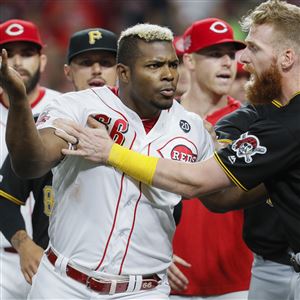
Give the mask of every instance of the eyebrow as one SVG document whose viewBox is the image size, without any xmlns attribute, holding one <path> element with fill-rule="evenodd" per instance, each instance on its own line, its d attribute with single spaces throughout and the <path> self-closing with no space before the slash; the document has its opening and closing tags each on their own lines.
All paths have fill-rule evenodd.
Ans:
<svg viewBox="0 0 300 300">
<path fill-rule="evenodd" d="M 246 38 L 245 42 L 247 45 L 259 47 L 258 44 L 250 40 L 247 40 Z"/>
<path fill-rule="evenodd" d="M 145 61 L 147 62 L 145 63 L 158 63 L 173 62 L 178 62 L 180 61 L 176 58 L 175 60 L 175 58 L 171 60 L 167 59 L 159 58 L 153 58 Z"/>
</svg>

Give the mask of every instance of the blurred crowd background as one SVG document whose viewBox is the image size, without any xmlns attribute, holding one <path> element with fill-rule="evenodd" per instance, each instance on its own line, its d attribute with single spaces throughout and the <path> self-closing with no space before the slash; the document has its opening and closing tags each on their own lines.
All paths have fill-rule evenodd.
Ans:
<svg viewBox="0 0 300 300">
<path fill-rule="evenodd" d="M 181 35 L 188 26 L 195 20 L 208 17 L 216 17 L 224 19 L 233 26 L 236 38 L 243 39 L 245 34 L 240 31 L 238 22 L 243 15 L 250 9 L 255 7 L 259 3 L 264 2 L 264 0 L 0 0 L 0 21 L 3 22 L 9 19 L 18 18 L 32 21 L 37 24 L 40 29 L 43 41 L 47 44 L 45 52 L 48 56 L 48 64 L 42 79 L 42 83 L 46 86 L 62 92 L 72 90 L 71 85 L 67 82 L 63 73 L 63 65 L 66 59 L 66 51 L 71 34 L 82 29 L 94 27 L 102 27 L 111 30 L 118 34 L 124 29 L 137 23 L 147 22 L 167 26 L 173 31 L 175 35 Z M 289 0 L 290 3 L 299 4 L 300 0 Z"/>
</svg>

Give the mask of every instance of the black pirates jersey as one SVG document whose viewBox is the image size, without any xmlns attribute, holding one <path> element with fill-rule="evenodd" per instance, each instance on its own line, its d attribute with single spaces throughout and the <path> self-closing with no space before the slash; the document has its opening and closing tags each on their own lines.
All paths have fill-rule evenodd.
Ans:
<svg viewBox="0 0 300 300">
<path fill-rule="evenodd" d="M 7 157 L 1 169 L 0 174 L 1 179 L 0 182 L 0 207 L 1 231 L 9 241 L 16 231 L 21 229 L 25 229 L 23 218 L 20 211 L 20 205 L 24 205 L 32 192 L 35 202 L 32 214 L 32 218 L 33 240 L 39 245 L 45 249 L 47 247 L 49 239 L 48 234 L 49 216 L 53 207 L 54 199 L 52 191 L 52 173 L 50 172 L 41 178 L 29 180 L 23 180 L 15 175 L 11 166 L 9 157 Z"/>
<path fill-rule="evenodd" d="M 238 186 L 246 191 L 254 187 L 263 182 L 267 189 L 271 200 L 285 226 L 288 236 L 289 244 L 295 252 L 300 252 L 300 139 L 300 123 L 298 120 L 300 113 L 300 93 L 297 93 L 290 101 L 287 105 L 283 106 L 278 102 L 274 101 L 269 105 L 259 105 L 251 114 L 252 122 L 247 128 L 243 128 L 243 133 L 227 147 L 215 153 L 215 158 L 232 181 Z"/>
<path fill-rule="evenodd" d="M 287 234 L 281 221 L 277 211 L 274 207 L 270 199 L 266 199 L 266 202 L 251 207 L 244 210 L 243 238 L 248 247 L 255 253 L 265 258 L 265 259 L 274 260 L 285 264 L 289 264 L 288 250 L 289 246 L 287 239 Z M 247 131 L 250 125 L 255 121 L 257 114 L 256 108 L 252 105 L 248 105 L 223 118 L 216 124 L 215 129 L 219 140 L 229 143 L 239 138 L 241 134 Z"/>
</svg>

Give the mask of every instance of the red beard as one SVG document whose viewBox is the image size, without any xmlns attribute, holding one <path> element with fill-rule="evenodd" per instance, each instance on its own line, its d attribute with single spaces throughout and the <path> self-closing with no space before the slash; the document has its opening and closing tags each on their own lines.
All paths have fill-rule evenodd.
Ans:
<svg viewBox="0 0 300 300">
<path fill-rule="evenodd" d="M 250 79 L 246 84 L 245 88 L 246 92 L 247 100 L 254 104 L 266 104 L 271 103 L 274 99 L 279 99 L 282 94 L 282 90 L 281 81 L 282 77 L 276 65 L 272 64 L 269 69 L 265 71 L 260 75 L 258 76 L 256 73 L 252 72 Z"/>
</svg>

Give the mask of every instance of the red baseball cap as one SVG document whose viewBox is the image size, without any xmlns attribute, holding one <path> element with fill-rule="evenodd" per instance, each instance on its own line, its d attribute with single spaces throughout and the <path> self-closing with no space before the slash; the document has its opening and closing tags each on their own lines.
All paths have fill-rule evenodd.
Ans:
<svg viewBox="0 0 300 300">
<path fill-rule="evenodd" d="M 184 41 L 183 36 L 175 36 L 173 42 L 174 47 L 176 51 L 177 56 L 179 57 L 183 56 L 184 52 Z"/>
<path fill-rule="evenodd" d="M 16 19 L 12 19 L 0 24 L 0 45 L 7 43 L 16 42 L 31 42 L 37 45 L 42 48 L 44 45 L 41 39 L 38 29 L 35 24 L 31 22 L 23 20 Z"/>
<path fill-rule="evenodd" d="M 200 50 L 214 45 L 226 43 L 230 43 L 234 44 L 235 48 L 238 50 L 245 48 L 246 46 L 243 42 L 234 40 L 234 35 L 232 27 L 227 23 L 221 19 L 213 18 L 209 18 L 201 20 L 195 22 L 189 27 L 187 29 L 184 34 L 184 49 L 185 53 L 192 53 Z"/>
</svg>

